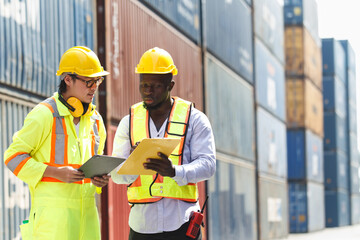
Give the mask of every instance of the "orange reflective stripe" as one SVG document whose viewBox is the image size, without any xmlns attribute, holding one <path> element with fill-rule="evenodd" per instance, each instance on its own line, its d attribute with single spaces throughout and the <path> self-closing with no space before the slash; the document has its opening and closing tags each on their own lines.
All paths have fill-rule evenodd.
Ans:
<svg viewBox="0 0 360 240">
<path fill-rule="evenodd" d="M 54 117 L 53 120 L 52 128 L 51 145 L 50 162 L 53 163 L 55 163 L 55 152 L 56 136 L 56 117 Z"/>
<path fill-rule="evenodd" d="M 49 177 L 43 177 L 41 180 L 41 182 L 55 182 L 66 183 L 62 181 L 55 178 Z M 82 184 L 91 183 L 91 179 L 89 178 L 87 178 L 82 181 L 73 182 L 73 183 L 78 184 Z"/>
<path fill-rule="evenodd" d="M 72 167 L 76 169 L 80 168 L 81 165 L 79 164 L 65 164 L 67 165 L 62 164 L 50 163 L 45 162 L 43 163 L 49 166 L 59 167 L 68 166 Z"/>
<path fill-rule="evenodd" d="M 141 203 L 148 202 L 146 203 L 156 202 L 160 200 L 161 199 L 163 198 L 161 197 L 158 197 L 154 198 L 150 198 L 138 200 L 136 199 L 129 199 L 129 203 Z"/>
<path fill-rule="evenodd" d="M 91 131 L 92 140 L 91 141 L 91 154 L 94 155 L 95 155 L 95 136 L 93 131 Z"/>
<path fill-rule="evenodd" d="M 155 179 L 155 183 L 163 183 L 164 177 L 159 174 L 158 175 L 158 176 L 156 180 Z"/>
<path fill-rule="evenodd" d="M 131 185 L 131 187 L 137 187 L 141 186 L 141 177 L 139 176 Z"/>
<path fill-rule="evenodd" d="M 19 152 L 15 153 L 12 155 L 7 159 L 6 158 L 5 165 L 6 165 L 14 158 L 19 155 L 25 154 L 29 154 L 26 152 Z"/>
<path fill-rule="evenodd" d="M 16 176 L 17 176 L 19 172 L 27 161 L 32 158 L 30 157 L 27 158 L 20 163 L 15 169 L 13 172 Z"/>
<path fill-rule="evenodd" d="M 62 123 L 65 137 L 64 142 L 65 140 L 64 147 L 64 165 L 67 165 L 68 163 L 68 137 L 66 125 L 65 120 L 66 119 L 62 118 Z"/>
</svg>

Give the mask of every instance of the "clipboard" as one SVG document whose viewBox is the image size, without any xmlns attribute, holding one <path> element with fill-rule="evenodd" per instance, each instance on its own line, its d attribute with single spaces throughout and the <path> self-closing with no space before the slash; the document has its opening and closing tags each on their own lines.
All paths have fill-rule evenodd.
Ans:
<svg viewBox="0 0 360 240">
<path fill-rule="evenodd" d="M 181 140 L 180 138 L 176 139 L 177 138 L 147 138 L 142 140 L 132 153 L 130 155 L 118 171 L 118 174 L 131 175 L 153 175 L 157 173 L 153 170 L 145 169 L 143 165 L 147 158 L 160 158 L 156 153 L 161 152 L 168 156 L 170 155 L 179 144 Z"/>
<path fill-rule="evenodd" d="M 116 157 L 101 155 L 94 155 L 77 170 L 79 170 L 83 172 L 85 176 L 85 178 L 91 178 L 97 176 L 101 176 L 109 173 L 123 162 L 126 159 Z"/>
</svg>

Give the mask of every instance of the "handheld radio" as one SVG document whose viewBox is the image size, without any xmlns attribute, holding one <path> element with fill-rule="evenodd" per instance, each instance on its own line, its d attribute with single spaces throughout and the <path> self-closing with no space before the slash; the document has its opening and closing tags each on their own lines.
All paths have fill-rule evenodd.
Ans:
<svg viewBox="0 0 360 240">
<path fill-rule="evenodd" d="M 207 202 L 208 198 L 208 195 L 201 210 L 201 212 L 193 212 L 193 214 L 191 217 L 188 229 L 187 228 L 186 236 L 187 236 L 194 239 L 198 236 L 199 231 L 202 224 L 203 216 L 204 218 L 203 212 Z"/>
</svg>

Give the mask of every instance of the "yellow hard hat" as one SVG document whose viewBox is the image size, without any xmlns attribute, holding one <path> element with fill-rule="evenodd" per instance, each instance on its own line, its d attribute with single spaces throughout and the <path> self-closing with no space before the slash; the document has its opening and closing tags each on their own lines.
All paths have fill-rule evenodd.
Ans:
<svg viewBox="0 0 360 240">
<path fill-rule="evenodd" d="M 177 69 L 170 54 L 166 51 L 160 48 L 156 47 L 153 48 L 148 50 L 142 55 L 142 56 L 139 63 L 135 69 L 135 73 L 146 74 L 161 74 L 172 73 L 173 75 L 177 75 L 178 70 Z"/>
<path fill-rule="evenodd" d="M 82 46 L 76 46 L 67 50 L 62 56 L 59 64 L 59 68 L 56 74 L 58 76 L 65 72 L 69 72 L 75 74 L 87 77 L 95 77 L 104 76 L 110 73 L 104 70 L 96 54 L 90 49 L 86 47 Z"/>
</svg>

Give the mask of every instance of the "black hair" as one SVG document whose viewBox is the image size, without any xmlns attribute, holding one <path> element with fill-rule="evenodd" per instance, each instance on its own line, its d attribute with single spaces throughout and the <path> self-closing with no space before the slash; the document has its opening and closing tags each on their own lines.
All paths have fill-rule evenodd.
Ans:
<svg viewBox="0 0 360 240">
<path fill-rule="evenodd" d="M 64 79 L 62 80 L 61 80 L 60 84 L 58 86 L 58 92 L 61 94 L 65 93 L 67 89 L 67 86 Z"/>
</svg>

